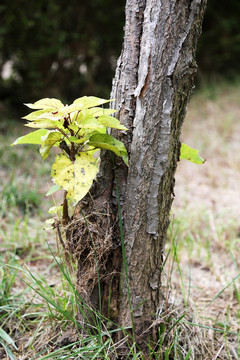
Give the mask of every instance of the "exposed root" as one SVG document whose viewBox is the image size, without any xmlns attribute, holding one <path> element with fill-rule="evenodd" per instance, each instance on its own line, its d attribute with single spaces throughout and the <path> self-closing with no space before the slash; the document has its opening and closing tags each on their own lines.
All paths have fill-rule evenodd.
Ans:
<svg viewBox="0 0 240 360">
<path fill-rule="evenodd" d="M 101 293 L 102 313 L 107 317 L 111 313 L 113 318 L 117 318 L 118 300 L 117 302 L 121 260 L 121 253 L 119 244 L 116 238 L 116 232 L 114 217 L 109 207 L 108 201 L 102 198 L 101 201 L 89 201 L 86 206 L 76 211 L 72 221 L 65 226 L 58 224 L 57 228 L 59 240 L 64 250 L 66 260 L 70 266 L 72 261 L 76 262 L 78 267 L 77 274 L 77 289 L 84 301 L 92 307 L 93 306 L 99 310 L 99 294 L 97 290 L 100 281 Z M 108 298 L 111 291 L 111 309 L 109 310 Z"/>
</svg>

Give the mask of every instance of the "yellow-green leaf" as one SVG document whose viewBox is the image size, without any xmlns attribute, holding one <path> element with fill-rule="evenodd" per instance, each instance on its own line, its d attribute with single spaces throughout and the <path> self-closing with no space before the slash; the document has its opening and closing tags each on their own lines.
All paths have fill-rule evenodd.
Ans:
<svg viewBox="0 0 240 360">
<path fill-rule="evenodd" d="M 85 137 L 78 138 L 74 136 L 70 136 L 69 139 L 71 142 L 77 143 L 79 144 L 83 143 L 89 139 Z"/>
<path fill-rule="evenodd" d="M 46 160 L 47 156 L 48 157 L 52 146 L 44 145 L 43 144 L 39 150 L 41 157 L 42 155 L 43 160 Z"/>
<path fill-rule="evenodd" d="M 44 113 L 46 113 L 46 110 L 38 110 L 33 112 L 32 112 L 26 116 L 22 117 L 22 119 L 25 119 L 30 121 L 37 120 L 39 116 L 43 114 Z"/>
<path fill-rule="evenodd" d="M 32 109 L 42 109 L 53 110 L 57 110 L 63 108 L 64 106 L 60 100 L 53 98 L 44 98 L 38 101 L 33 104 L 29 103 L 23 104 Z"/>
<path fill-rule="evenodd" d="M 114 100 L 108 100 L 99 98 L 92 96 L 85 96 L 77 99 L 73 102 L 74 107 L 75 106 L 77 105 L 77 109 L 75 110 L 81 110 L 91 108 L 95 106 L 98 106 L 109 102 Z"/>
<path fill-rule="evenodd" d="M 97 120 L 100 124 L 104 126 L 121 130 L 129 130 L 126 127 L 121 124 L 120 124 L 119 120 L 118 120 L 114 117 L 106 115 L 100 115 Z"/>
<path fill-rule="evenodd" d="M 89 146 L 93 146 L 97 148 L 110 150 L 112 151 L 118 156 L 122 157 L 127 166 L 128 164 L 128 156 L 127 151 L 123 143 L 110 135 L 106 134 L 96 134 L 92 136 L 91 136 L 88 143 Z"/>
<path fill-rule="evenodd" d="M 198 164 L 202 164 L 206 161 L 198 154 L 199 151 L 195 149 L 194 149 L 183 143 L 181 143 L 181 150 L 180 159 L 184 159 L 192 162 Z"/>
<path fill-rule="evenodd" d="M 62 188 L 60 186 L 55 184 L 56 185 L 54 185 L 50 188 L 46 194 L 46 196 L 52 195 L 53 194 Z"/>
<path fill-rule="evenodd" d="M 19 144 L 42 144 L 42 136 L 46 135 L 48 132 L 48 130 L 44 129 L 41 129 L 34 131 L 26 135 L 20 137 L 15 140 L 11 145 L 11 146 Z"/>
<path fill-rule="evenodd" d="M 41 120 L 34 121 L 26 124 L 25 125 L 25 126 L 33 128 L 55 128 L 60 127 L 63 125 L 58 121 L 56 121 L 45 119 Z"/>
<path fill-rule="evenodd" d="M 85 116 L 89 116 L 98 117 L 102 115 L 110 115 L 117 112 L 117 110 L 110 109 L 106 109 L 98 107 L 92 107 L 94 108 L 83 110 L 82 112 Z"/>
<path fill-rule="evenodd" d="M 52 145 L 56 142 L 60 140 L 63 136 L 60 132 L 56 130 L 55 131 L 53 130 L 49 130 L 51 131 L 47 131 L 47 133 L 41 138 L 43 142 L 47 145 Z"/>
<path fill-rule="evenodd" d="M 68 192 L 67 197 L 69 199 L 75 203 L 79 201 L 87 194 L 98 171 L 97 161 L 94 157 L 83 152 L 76 155 L 76 159 L 73 163 L 65 154 L 60 154 L 56 156 L 56 160 L 52 167 L 51 175 L 55 183 L 60 186 Z"/>
<path fill-rule="evenodd" d="M 91 129 L 98 130 L 99 128 L 102 129 L 105 127 L 97 122 L 99 121 L 94 117 L 86 117 L 80 122 L 76 121 L 76 124 L 81 128 Z"/>
<path fill-rule="evenodd" d="M 85 118 L 85 116 L 82 111 L 76 111 L 78 112 L 74 112 L 70 114 L 71 123 L 72 125 L 70 126 L 74 126 L 73 124 L 82 122 Z"/>
<path fill-rule="evenodd" d="M 56 214 L 60 213 L 62 215 L 63 210 L 63 206 L 61 205 L 59 206 L 55 206 L 51 207 L 48 211 L 48 213 L 52 214 Z"/>
<path fill-rule="evenodd" d="M 61 112 L 56 111 L 52 111 L 50 112 L 44 112 L 38 116 L 39 117 L 35 120 L 47 119 L 55 121 L 62 119 L 63 119 L 63 114 L 62 116 Z"/>
<path fill-rule="evenodd" d="M 74 124 L 70 125 L 67 127 L 75 132 L 73 133 L 77 133 L 79 131 L 79 127 L 76 125 L 72 125 Z"/>
<path fill-rule="evenodd" d="M 42 145 L 39 151 L 44 161 L 47 157 L 48 157 L 51 149 L 54 145 L 56 142 L 60 141 L 63 136 L 60 132 L 56 131 L 52 130 L 54 131 L 48 131 L 45 136 L 42 136 Z"/>
</svg>

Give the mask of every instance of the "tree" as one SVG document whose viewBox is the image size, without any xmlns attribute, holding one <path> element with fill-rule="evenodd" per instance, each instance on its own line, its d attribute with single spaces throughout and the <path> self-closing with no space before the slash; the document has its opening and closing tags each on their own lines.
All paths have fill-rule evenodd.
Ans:
<svg viewBox="0 0 240 360">
<path fill-rule="evenodd" d="M 149 337 L 156 340 L 156 329 L 153 325 L 159 313 L 163 299 L 161 288 L 161 271 L 167 230 L 169 223 L 169 214 L 174 194 L 174 176 L 180 152 L 180 133 L 186 110 L 193 88 L 194 75 L 196 71 L 195 54 L 197 42 L 200 35 L 203 16 L 207 0 L 171 0 L 161 1 L 127 0 L 125 35 L 122 52 L 118 62 L 112 90 L 111 98 L 116 99 L 115 108 L 119 109 L 119 120 L 130 130 L 122 133 L 119 137 L 128 150 L 130 159 L 129 168 L 120 160 L 115 158 L 114 168 L 109 154 L 103 154 L 100 175 L 92 191 L 92 197 L 81 203 L 84 215 L 76 221 L 74 229 L 71 224 L 68 234 L 73 253 L 81 247 L 78 257 L 78 284 L 80 292 L 93 304 L 100 306 L 103 313 L 109 316 L 108 299 L 111 290 L 110 316 L 123 326 L 134 326 L 134 334 L 140 347 L 144 350 Z M 125 244 L 126 260 L 123 254 L 123 264 L 127 265 L 127 271 L 122 264 L 120 284 L 119 288 L 119 276 L 121 264 L 121 247 Z M 97 282 L 100 278 L 102 295 L 99 297 Z M 122 223 L 119 211 L 119 203 L 122 209 Z M 89 233 L 85 230 L 87 218 Z M 120 239 L 124 233 L 124 244 Z"/>
</svg>

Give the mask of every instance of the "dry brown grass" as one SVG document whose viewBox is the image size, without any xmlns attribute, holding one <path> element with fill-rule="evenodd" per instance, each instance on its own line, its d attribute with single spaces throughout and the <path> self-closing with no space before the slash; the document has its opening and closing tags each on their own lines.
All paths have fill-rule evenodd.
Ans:
<svg viewBox="0 0 240 360">
<path fill-rule="evenodd" d="M 195 148 L 199 149 L 202 156 L 208 161 L 203 165 L 199 166 L 183 160 L 179 166 L 176 177 L 175 199 L 173 207 L 174 227 L 178 229 L 179 243 L 178 247 L 179 265 L 182 272 L 185 291 L 189 295 L 189 301 L 193 309 L 194 322 L 202 325 L 238 333 L 240 322 L 240 298 L 236 295 L 239 288 L 239 280 L 230 283 L 240 272 L 239 250 L 240 246 L 240 142 L 239 138 L 240 130 L 240 86 L 233 86 L 223 85 L 219 88 L 216 88 L 210 96 L 203 92 L 197 93 L 193 98 L 189 107 L 182 135 L 182 141 Z M 210 329 L 205 329 L 202 333 L 202 341 L 206 348 L 201 359 L 239 359 L 238 339 L 236 335 L 220 333 Z M 175 271 L 173 283 L 179 293 L 179 272 Z M 210 303 L 216 296 L 216 300 Z M 223 291 L 228 284 L 230 285 Z"/>
<path fill-rule="evenodd" d="M 175 207 L 179 208 L 184 205 L 184 209 L 192 207 L 204 207 L 212 210 L 214 213 L 229 212 L 236 220 L 238 215 L 240 207 L 240 142 L 239 138 L 240 130 L 240 88 L 226 86 L 212 99 L 205 97 L 203 93 L 196 94 L 190 104 L 183 129 L 182 140 L 191 146 L 198 148 L 207 161 L 203 166 L 194 166 L 190 163 L 182 161 L 179 166 L 176 182 L 176 194 Z"/>
<path fill-rule="evenodd" d="M 240 148 L 239 144 L 240 124 L 240 86 L 236 87 L 224 85 L 215 89 L 210 95 L 202 90 L 194 96 L 189 107 L 183 131 L 182 141 L 200 150 L 200 154 L 208 160 L 201 166 L 182 161 L 179 166 L 176 177 L 175 200 L 172 213 L 174 219 L 173 232 L 178 245 L 177 252 L 179 263 L 172 274 L 171 299 L 174 306 L 166 312 L 178 320 L 185 312 L 184 322 L 179 326 L 178 343 L 184 354 L 192 347 L 191 359 L 240 359 L 237 336 L 228 332 L 239 333 L 240 311 L 240 295 L 238 298 L 236 290 L 240 289 L 239 281 L 231 282 L 240 272 L 239 248 L 240 244 Z M 8 215 L 4 214 L 1 224 L 0 241 L 1 259 L 6 263 L 11 261 L 15 246 L 14 266 L 26 266 L 35 274 L 39 274 L 46 278 L 51 287 L 55 293 L 58 303 L 62 279 L 58 269 L 53 263 L 51 254 L 46 244 L 46 237 L 51 244 L 55 244 L 55 236 L 51 233 L 44 235 L 39 227 L 42 220 L 37 217 L 38 213 L 31 212 L 26 221 L 21 213 L 12 213 L 7 203 Z M 11 290 L 5 297 L 12 303 L 11 296 L 20 294 L 14 300 L 19 307 L 18 318 L 10 314 L 5 328 L 19 347 L 17 359 L 29 359 L 45 347 L 49 351 L 64 345 L 57 343 L 56 337 L 65 334 L 63 328 L 67 323 L 63 315 L 56 313 L 56 319 L 49 318 L 48 308 L 44 301 L 33 292 L 29 291 L 24 296 L 20 295 L 25 285 L 22 281 L 16 278 Z M 43 195 L 48 189 L 49 169 L 41 170 L 42 165 L 39 155 L 32 152 L 29 160 L 29 150 L 21 150 L 16 157 L 15 150 L 10 150 L 11 160 L 5 151 L 6 144 L 3 144 L 0 172 L 7 185 L 9 176 L 14 166 L 14 186 L 21 187 L 24 173 L 28 174 L 32 185 L 36 180 L 36 172 L 41 181 L 36 187 L 41 190 Z M 0 349 L 0 359 L 7 359 L 4 351 Z M 174 326 L 171 332 L 171 340 L 176 335 Z M 185 304 L 183 300 L 183 288 L 185 293 Z M 66 303 L 71 300 L 66 295 Z M 222 333 L 212 330 L 218 328 Z M 20 131 L 21 126 L 14 131 Z M 16 138 L 16 133 L 10 141 Z M 18 298 L 22 303 L 18 304 Z"/>
</svg>

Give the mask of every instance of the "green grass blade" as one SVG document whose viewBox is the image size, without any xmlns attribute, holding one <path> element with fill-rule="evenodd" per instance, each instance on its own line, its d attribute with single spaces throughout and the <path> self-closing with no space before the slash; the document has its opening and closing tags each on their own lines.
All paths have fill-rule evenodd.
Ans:
<svg viewBox="0 0 240 360">
<path fill-rule="evenodd" d="M 189 325 L 196 326 L 202 328 L 213 330 L 219 332 L 228 334 L 233 335 L 239 336 L 240 333 L 233 332 L 229 331 L 227 331 L 224 329 L 216 328 L 205 325 L 189 322 L 185 320 L 180 322 L 185 323 Z"/>
<path fill-rule="evenodd" d="M 167 336 L 166 334 L 166 338 L 170 333 L 173 328 L 186 316 L 186 313 L 184 313 L 179 319 L 178 318 L 176 322 L 174 322 L 174 323 L 168 331 Z"/>
<path fill-rule="evenodd" d="M 12 345 L 17 351 L 17 347 L 11 337 L 1 328 L 0 329 L 0 338 L 4 340 L 8 345 Z"/>
<path fill-rule="evenodd" d="M 228 283 L 217 295 L 207 304 L 206 305 L 202 310 L 202 311 L 204 310 L 214 302 L 228 287 L 232 284 L 240 277 L 240 273 L 232 280 L 230 280 L 232 281 Z"/>
<path fill-rule="evenodd" d="M 192 350 L 193 349 L 190 349 L 187 354 L 185 358 L 184 359 L 184 360 L 188 360 L 191 354 Z"/>
<path fill-rule="evenodd" d="M 5 343 L 0 340 L 0 343 L 4 349 L 6 353 L 10 359 L 11 360 L 16 360 L 15 356 Z"/>
</svg>

